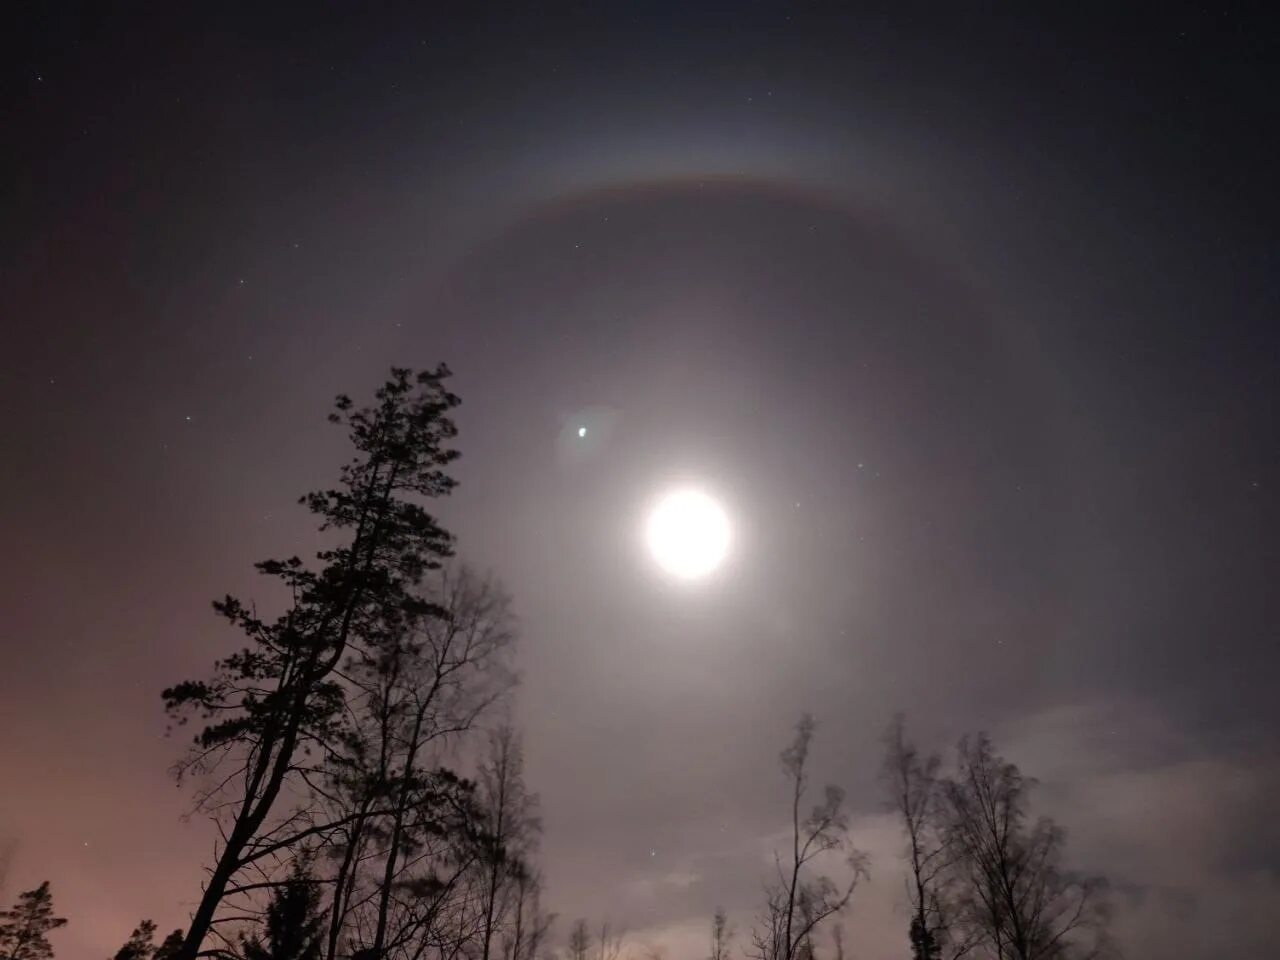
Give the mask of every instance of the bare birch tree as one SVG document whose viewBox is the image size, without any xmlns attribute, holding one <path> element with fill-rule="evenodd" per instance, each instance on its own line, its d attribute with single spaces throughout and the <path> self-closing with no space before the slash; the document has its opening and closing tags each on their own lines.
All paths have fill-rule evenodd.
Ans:
<svg viewBox="0 0 1280 960">
<path fill-rule="evenodd" d="M 523 774 L 523 750 L 518 736 L 510 725 L 503 725 L 490 734 L 487 754 L 479 770 L 477 799 L 481 817 L 481 868 L 483 872 L 483 925 L 480 953 L 481 960 L 490 960 L 498 938 L 505 930 L 525 881 L 532 869 L 531 860 L 541 826 L 536 814 L 537 798 L 526 790 Z M 521 935 L 518 931 L 512 942 L 519 946 Z"/>
<path fill-rule="evenodd" d="M 940 778 L 941 761 L 936 755 L 922 756 L 915 745 L 906 739 L 904 718 L 899 714 L 893 721 L 885 738 L 886 750 L 882 774 L 891 805 L 900 821 L 907 842 L 908 892 L 911 914 L 909 936 L 913 960 L 958 960 L 973 948 L 973 938 L 951 929 L 950 851 L 941 815 L 942 789 Z"/>
<path fill-rule="evenodd" d="M 865 876 L 864 856 L 851 845 L 842 789 L 828 785 L 821 800 L 806 815 L 803 809 L 809 784 L 807 767 L 815 726 L 813 718 L 805 713 L 797 724 L 794 740 L 779 756 L 791 789 L 790 818 L 791 849 L 787 858 L 775 855 L 777 879 L 766 886 L 766 906 L 753 933 L 752 956 L 759 960 L 802 960 L 812 955 L 811 936 L 825 920 L 839 913 L 848 905 L 859 881 Z M 850 879 L 839 884 L 824 874 L 813 875 L 812 861 L 827 854 L 843 855 Z"/>
<path fill-rule="evenodd" d="M 942 782 L 945 828 L 956 878 L 955 921 L 984 955 L 1003 960 L 1085 960 L 1103 955 L 1108 950 L 1106 886 L 1102 879 L 1067 870 L 1062 862 L 1065 833 L 1051 820 L 1043 817 L 1029 823 L 1028 794 L 1032 782 L 1023 777 L 1019 769 L 996 754 L 988 736 L 961 740 L 955 777 Z"/>
<path fill-rule="evenodd" d="M 485 808 L 474 783 L 462 780 L 439 764 L 442 750 L 461 741 L 487 709 L 506 694 L 515 680 L 508 661 L 514 634 L 507 596 L 495 582 L 463 568 L 434 577 L 428 595 L 442 614 L 413 622 L 403 636 L 390 637 L 351 658 L 344 675 L 353 692 L 348 697 L 349 720 L 343 755 L 334 762 L 330 796 L 345 827 L 330 849 L 336 863 L 325 955 L 330 960 L 344 951 L 366 957 L 457 952 L 483 917 L 484 887 L 475 875 L 485 859 Z"/>
<path fill-rule="evenodd" d="M 569 960 L 588 960 L 592 942 L 592 938 L 589 928 L 585 919 L 578 919 L 573 925 L 570 931 L 568 941 L 568 952 Z"/>
<path fill-rule="evenodd" d="M 721 907 L 717 907 L 713 913 L 711 929 L 711 951 L 709 960 L 728 960 L 730 946 L 733 935 L 725 910 Z"/>
</svg>

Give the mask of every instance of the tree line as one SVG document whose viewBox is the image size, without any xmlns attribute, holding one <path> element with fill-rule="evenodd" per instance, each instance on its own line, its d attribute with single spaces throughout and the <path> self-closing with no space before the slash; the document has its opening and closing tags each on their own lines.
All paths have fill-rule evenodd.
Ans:
<svg viewBox="0 0 1280 960">
<path fill-rule="evenodd" d="M 243 638 L 239 649 L 215 662 L 208 676 L 180 681 L 162 692 L 175 727 L 194 722 L 199 730 L 173 771 L 217 830 L 218 843 L 187 925 L 156 943 L 156 924 L 144 919 L 115 955 L 115 960 L 462 960 L 620 960 L 623 938 L 606 923 L 595 934 L 583 919 L 573 924 L 562 949 L 551 943 L 552 916 L 542 906 L 537 797 L 526 788 L 520 735 L 503 717 L 516 677 L 511 665 L 516 636 L 509 598 L 499 582 L 453 561 L 454 540 L 426 507 L 451 491 L 457 397 L 447 389 L 449 370 L 443 366 L 417 373 L 396 367 L 367 407 L 340 395 L 329 420 L 346 428 L 354 451 L 334 486 L 301 497 L 329 543 L 310 565 L 296 556 L 259 562 L 256 569 L 274 584 L 277 613 L 227 595 L 213 607 Z M 884 782 L 904 832 L 911 915 L 904 942 L 914 960 L 1061 960 L 1097 956 L 1105 947 L 1105 884 L 1064 868 L 1064 834 L 1053 822 L 1029 817 L 1029 781 L 982 736 L 962 741 L 950 774 L 910 743 L 899 718 L 886 739 Z M 836 923 L 867 876 L 866 859 L 852 844 L 844 793 L 829 785 L 813 803 L 808 772 L 815 722 L 805 715 L 779 760 L 788 785 L 790 846 L 779 853 L 743 954 L 751 960 L 815 960 L 828 927 L 834 960 L 844 958 L 843 927 Z M 0 960 L 50 960 L 50 933 L 62 926 L 46 881 L 0 913 Z M 735 932 L 719 909 L 711 920 L 710 960 L 730 960 Z"/>
</svg>

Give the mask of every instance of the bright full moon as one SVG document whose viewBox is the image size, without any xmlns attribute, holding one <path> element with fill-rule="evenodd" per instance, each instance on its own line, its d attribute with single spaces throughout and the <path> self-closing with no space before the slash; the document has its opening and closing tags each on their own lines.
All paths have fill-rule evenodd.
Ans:
<svg viewBox="0 0 1280 960">
<path fill-rule="evenodd" d="M 717 502 L 702 492 L 694 490 L 680 490 L 666 495 L 659 501 L 648 518 L 646 529 L 646 539 L 653 557 L 665 571 L 683 579 L 698 579 L 710 573 L 719 566 L 727 554 L 730 540 L 729 520 L 725 512 Z"/>
</svg>

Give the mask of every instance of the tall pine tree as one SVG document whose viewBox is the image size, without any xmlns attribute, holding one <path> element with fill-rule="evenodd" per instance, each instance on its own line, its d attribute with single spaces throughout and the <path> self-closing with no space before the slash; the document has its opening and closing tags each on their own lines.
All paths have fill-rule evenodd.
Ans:
<svg viewBox="0 0 1280 960">
<path fill-rule="evenodd" d="M 261 619 L 254 607 L 229 596 L 215 604 L 215 610 L 242 631 L 249 643 L 215 664 L 211 679 L 184 681 L 163 692 L 168 711 L 184 721 L 193 714 L 206 722 L 180 772 L 231 769 L 213 778 L 224 792 L 200 797 L 201 804 L 225 817 L 224 840 L 176 960 L 195 960 L 223 901 L 241 890 L 236 881 L 241 872 L 340 825 L 316 823 L 306 810 L 276 811 L 277 802 L 302 772 L 309 752 L 322 749 L 335 733 L 344 693 L 334 674 L 352 644 L 384 633 L 405 617 L 421 616 L 429 605 L 414 591 L 422 576 L 451 554 L 451 537 L 416 500 L 447 495 L 455 483 L 444 470 L 458 455 L 448 445 L 457 433 L 449 414 L 459 400 L 444 387 L 449 371 L 443 366 L 425 373 L 396 368 L 370 407 L 357 409 L 349 397 L 340 396 L 329 420 L 346 425 L 357 455 L 342 469 L 337 487 L 303 496 L 302 501 L 320 520 L 320 530 L 341 534 L 341 544 L 318 554 L 319 569 L 310 569 L 298 557 L 261 562 L 257 569 L 280 582 L 293 602 L 274 620 Z"/>
</svg>

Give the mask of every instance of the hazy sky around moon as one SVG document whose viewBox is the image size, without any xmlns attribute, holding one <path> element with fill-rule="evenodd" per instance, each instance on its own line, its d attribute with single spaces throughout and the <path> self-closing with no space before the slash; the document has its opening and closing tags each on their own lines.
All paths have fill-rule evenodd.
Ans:
<svg viewBox="0 0 1280 960">
<path fill-rule="evenodd" d="M 693 957 L 717 903 L 748 924 L 786 807 L 775 759 L 801 709 L 819 717 L 815 778 L 847 786 L 860 840 L 878 859 L 849 921 L 850 944 L 869 957 L 901 955 L 900 877 L 876 782 L 880 731 L 900 708 L 930 746 L 985 726 L 1041 784 L 1043 803 L 1069 826 L 1072 850 L 1121 881 L 1129 943 L 1187 958 L 1264 955 L 1280 840 L 1264 809 L 1275 792 L 1275 498 L 1276 145 L 1268 32 L 1213 12 L 1088 24 L 1060 12 L 903 18 L 760 8 L 649 19 L 600 10 L 570 22 L 542 12 L 456 18 L 419 4 L 402 10 L 34 11 L 15 70 L 0 315 L 5 318 L 6 504 L 0 742 L 0 839 L 17 838 L 3 897 L 49 878 L 69 924 L 57 943 L 65 960 L 110 956 L 142 916 L 172 927 L 187 908 L 209 840 L 166 772 L 181 744 L 164 738 L 158 690 L 205 667 L 236 642 L 208 611 L 210 597 L 260 591 L 251 563 L 319 545 L 296 496 L 328 482 L 348 452 L 323 417 L 335 392 L 367 396 L 390 365 L 451 364 L 461 397 L 457 494 L 439 507 L 466 560 L 494 570 L 512 589 L 521 623 L 523 684 L 514 707 L 543 806 L 549 903 L 564 918 L 608 919 Z M 715 494 L 732 517 L 730 561 L 689 590 L 656 576 L 641 533 L 654 496 L 692 481 Z"/>
</svg>

